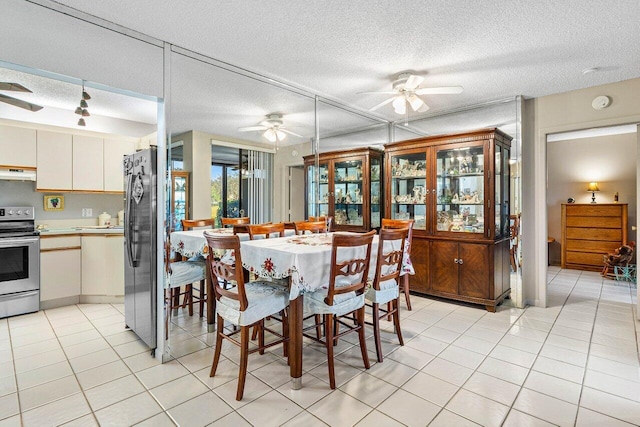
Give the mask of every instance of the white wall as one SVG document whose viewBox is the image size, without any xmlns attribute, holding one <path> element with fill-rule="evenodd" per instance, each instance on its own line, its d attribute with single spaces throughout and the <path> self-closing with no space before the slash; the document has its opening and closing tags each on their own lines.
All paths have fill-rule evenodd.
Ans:
<svg viewBox="0 0 640 427">
<path fill-rule="evenodd" d="M 274 157 L 274 194 L 273 207 L 274 211 L 272 216 L 273 222 L 288 221 L 288 208 L 287 203 L 288 199 L 286 196 L 288 193 L 288 170 L 290 166 L 304 165 L 303 157 L 312 153 L 311 142 L 304 143 L 280 148 Z M 305 201 L 300 199 L 298 203 L 304 205 Z"/>
<path fill-rule="evenodd" d="M 561 260 L 561 203 L 567 203 L 568 197 L 573 197 L 577 203 L 590 203 L 592 193 L 586 191 L 587 184 L 593 181 L 597 182 L 600 190 L 596 195 L 596 202 L 601 203 L 613 203 L 614 193 L 619 192 L 619 203 L 629 203 L 628 212 L 629 225 L 637 223 L 636 210 L 636 133 L 551 142 L 547 144 L 547 157 L 548 175 L 547 202 L 548 230 L 549 236 L 555 237 L 556 242 L 550 245 L 550 260 L 553 265 L 559 265 Z M 629 226 L 628 239 L 636 241 L 636 232 Z"/>
<path fill-rule="evenodd" d="M 526 303 L 541 306 L 546 306 L 547 236 L 547 167 L 546 138 L 547 134 L 597 127 L 640 122 L 640 78 L 599 86 L 528 100 L 525 105 L 523 129 L 523 219 L 522 223 L 523 245 L 523 285 Z M 591 105 L 592 99 L 600 95 L 608 95 L 612 100 L 611 106 L 602 110 L 594 110 Z"/>
</svg>

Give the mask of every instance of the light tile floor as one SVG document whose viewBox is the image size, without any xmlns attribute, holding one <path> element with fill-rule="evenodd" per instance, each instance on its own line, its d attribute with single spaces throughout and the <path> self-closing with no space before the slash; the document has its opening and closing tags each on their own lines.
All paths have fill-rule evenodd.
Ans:
<svg viewBox="0 0 640 427">
<path fill-rule="evenodd" d="M 636 287 L 625 283 L 602 279 L 598 274 L 550 267 L 548 281 L 549 308 L 514 309 L 504 305 L 494 315 L 481 309 L 412 296 L 413 311 L 402 311 L 405 347 L 399 347 L 389 325 L 385 325 L 385 363 L 376 363 L 371 336 L 367 341 L 372 367 L 364 371 L 354 336 L 343 339 L 336 350 L 337 391 L 330 391 L 324 349 L 309 341 L 304 348 L 303 390 L 290 390 L 288 370 L 280 346 L 262 356 L 251 354 L 244 400 L 236 402 L 238 348 L 225 344 L 217 375 L 209 378 L 213 338 L 199 317 L 182 314 L 173 318 L 171 334 L 172 362 L 160 365 L 132 332 L 125 330 L 122 305 L 78 305 L 0 320 L 0 426 L 92 425 L 205 426 L 279 425 L 386 426 L 416 425 L 445 426 L 573 426 L 628 426 L 640 424 L 640 365 L 638 357 L 640 323 L 635 318 Z"/>
</svg>

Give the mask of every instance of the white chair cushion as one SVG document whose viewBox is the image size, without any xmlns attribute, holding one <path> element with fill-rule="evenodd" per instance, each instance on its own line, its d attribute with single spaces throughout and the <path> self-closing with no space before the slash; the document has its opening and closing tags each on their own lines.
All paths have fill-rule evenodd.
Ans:
<svg viewBox="0 0 640 427">
<path fill-rule="evenodd" d="M 347 314 L 364 306 L 365 301 L 364 294 L 358 295 L 354 292 L 350 292 L 342 294 L 338 294 L 334 296 L 333 306 L 326 305 L 325 300 L 328 290 L 324 289 L 315 292 L 305 293 L 304 296 L 304 315 L 319 314 L 333 314 L 339 316 Z"/>
<path fill-rule="evenodd" d="M 206 275 L 205 270 L 205 261 L 178 261 L 170 264 L 171 273 L 169 275 L 168 280 L 170 288 L 174 288 L 200 281 L 205 279 Z"/>
<path fill-rule="evenodd" d="M 245 284 L 245 290 L 248 302 L 248 308 L 244 311 L 240 311 L 240 302 L 223 296 L 217 303 L 217 310 L 218 314 L 228 321 L 236 325 L 243 326 L 248 326 L 266 317 L 279 312 L 289 305 L 289 293 L 287 289 L 269 282 L 263 281 L 256 281 Z M 237 288 L 232 288 L 230 292 L 237 292 Z"/>
<path fill-rule="evenodd" d="M 395 279 L 391 279 L 384 282 L 380 283 L 380 290 L 375 290 L 372 285 L 372 283 L 365 295 L 367 300 L 371 302 L 381 304 L 386 303 L 394 299 L 398 298 L 399 294 L 399 285 Z"/>
</svg>

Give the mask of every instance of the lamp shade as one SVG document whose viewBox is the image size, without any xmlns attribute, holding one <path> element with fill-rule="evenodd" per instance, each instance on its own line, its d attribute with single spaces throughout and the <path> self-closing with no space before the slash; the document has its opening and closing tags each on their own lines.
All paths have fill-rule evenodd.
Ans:
<svg viewBox="0 0 640 427">
<path fill-rule="evenodd" d="M 598 186 L 597 182 L 591 182 L 588 184 L 588 188 L 587 191 L 592 192 L 596 192 L 600 191 L 598 187 Z"/>
</svg>

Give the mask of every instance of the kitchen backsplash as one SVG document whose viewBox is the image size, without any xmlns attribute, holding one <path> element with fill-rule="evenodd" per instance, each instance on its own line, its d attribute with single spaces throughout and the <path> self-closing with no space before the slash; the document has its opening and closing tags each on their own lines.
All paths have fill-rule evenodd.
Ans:
<svg viewBox="0 0 640 427">
<path fill-rule="evenodd" d="M 97 225 L 99 216 L 102 212 L 106 212 L 117 221 L 117 213 L 124 208 L 124 194 L 91 194 L 58 192 L 44 193 L 35 191 L 35 182 L 5 181 L 0 181 L 0 206 L 35 206 L 35 218 L 37 223 L 45 223 L 52 220 L 79 220 L 78 225 Z M 64 211 L 44 211 L 44 195 L 64 195 Z M 83 208 L 91 208 L 93 214 L 89 217 L 82 217 Z"/>
</svg>

